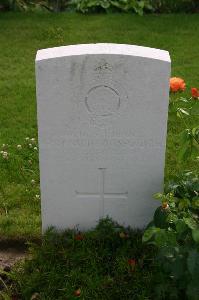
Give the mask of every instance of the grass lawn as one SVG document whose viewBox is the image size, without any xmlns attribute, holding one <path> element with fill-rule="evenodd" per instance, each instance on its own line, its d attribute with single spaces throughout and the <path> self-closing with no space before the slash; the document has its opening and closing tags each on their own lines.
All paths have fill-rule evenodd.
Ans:
<svg viewBox="0 0 199 300">
<path fill-rule="evenodd" d="M 122 300 L 144 300 L 155 299 L 153 284 L 156 280 L 152 275 L 155 265 L 153 260 L 154 250 L 152 246 L 147 246 L 142 244 L 140 233 L 120 227 L 110 221 L 105 219 L 93 230 L 88 232 L 83 235 L 73 231 L 67 231 L 58 235 L 53 231 L 49 231 L 46 235 L 41 246 L 32 246 L 30 251 L 31 259 L 26 260 L 25 265 L 21 264 L 15 268 L 10 276 L 14 281 L 10 288 L 4 289 L 8 296 L 2 299 L 16 299 L 55 300 L 77 299 Z"/>
<path fill-rule="evenodd" d="M 38 197 L 39 191 L 39 177 L 36 141 L 25 141 L 25 137 L 36 138 L 37 134 L 35 85 L 34 64 L 37 49 L 71 44 L 84 43 L 106 42 L 135 44 L 169 50 L 172 61 L 172 75 L 184 78 L 187 85 L 187 91 L 183 94 L 188 96 L 190 87 L 198 86 L 199 46 L 198 40 L 199 32 L 199 15 L 150 15 L 142 17 L 128 14 L 93 15 L 89 16 L 63 13 L 59 14 L 0 13 L 0 65 L 1 69 L 0 76 L 0 144 L 7 144 L 2 149 L 7 151 L 9 156 L 8 160 L 0 159 L 0 233 L 1 237 L 36 237 L 40 235 L 40 201 Z M 186 164 L 176 162 L 176 154 L 178 147 L 177 135 L 183 128 L 183 123 L 170 113 L 169 117 L 165 176 L 166 180 L 170 176 L 185 168 L 196 170 L 198 166 L 192 163 Z M 193 119 L 193 123 L 197 124 L 199 120 Z M 17 148 L 18 144 L 22 145 L 22 149 Z"/>
</svg>

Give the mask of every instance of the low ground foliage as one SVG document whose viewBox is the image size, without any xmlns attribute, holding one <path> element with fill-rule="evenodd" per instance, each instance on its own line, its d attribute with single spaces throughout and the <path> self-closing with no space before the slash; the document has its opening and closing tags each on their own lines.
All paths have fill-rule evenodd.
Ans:
<svg viewBox="0 0 199 300">
<path fill-rule="evenodd" d="M 153 220 L 148 225 L 142 236 L 142 232 L 122 227 L 108 218 L 100 220 L 95 229 L 85 232 L 80 232 L 78 228 L 59 233 L 51 227 L 43 237 L 41 245 L 30 244 L 29 255 L 28 259 L 14 268 L 11 273 L 1 272 L 6 280 L 2 280 L 4 289 L 1 293 L 3 299 L 74 299 L 78 297 L 85 299 L 141 299 L 198 300 L 199 260 L 199 182 L 198 175 L 191 172 L 187 172 L 167 183 L 164 194 L 158 193 L 154 197 L 161 202 L 161 206 L 156 209 Z"/>
<path fill-rule="evenodd" d="M 78 297 L 81 299 L 97 299 L 101 300 L 106 299 L 152 299 L 152 281 L 153 259 L 154 251 L 153 246 L 143 246 L 141 239 L 141 232 L 122 227 L 109 219 L 102 219 L 95 229 L 81 234 L 78 230 L 68 230 L 62 233 L 57 233 L 54 229 L 50 229 L 45 235 L 41 246 L 34 245 L 30 245 L 30 250 L 31 258 L 16 267 L 8 276 L 12 279 L 12 283 L 11 287 L 7 287 L 2 295 L 6 295 L 15 299 L 31 299 L 54 300 L 75 299 Z"/>
<path fill-rule="evenodd" d="M 9 233 L 11 227 L 15 228 L 16 233 L 13 237 L 25 238 L 37 236 L 40 234 L 40 195 L 39 180 L 38 157 L 38 146 L 35 138 L 25 137 L 20 144 L 2 144 L 0 154 L 1 175 L 0 188 L 0 229 L 1 237 L 10 237 Z"/>
</svg>

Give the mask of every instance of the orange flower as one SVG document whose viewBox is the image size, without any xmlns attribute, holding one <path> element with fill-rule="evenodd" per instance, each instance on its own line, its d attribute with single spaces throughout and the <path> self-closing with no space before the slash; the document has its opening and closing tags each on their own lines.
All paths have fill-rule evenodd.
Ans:
<svg viewBox="0 0 199 300">
<path fill-rule="evenodd" d="M 75 240 L 83 240 L 84 238 L 84 236 L 83 235 L 79 233 L 80 234 L 75 235 Z"/>
<path fill-rule="evenodd" d="M 168 209 L 169 207 L 168 203 L 167 202 L 163 202 L 162 205 L 163 210 L 164 209 Z"/>
<path fill-rule="evenodd" d="M 196 88 L 191 88 L 191 93 L 193 98 L 199 98 L 199 90 Z"/>
<path fill-rule="evenodd" d="M 171 77 L 173 78 L 170 78 L 170 90 L 171 92 L 184 91 L 186 87 L 186 85 L 183 79 L 175 77 Z"/>
</svg>

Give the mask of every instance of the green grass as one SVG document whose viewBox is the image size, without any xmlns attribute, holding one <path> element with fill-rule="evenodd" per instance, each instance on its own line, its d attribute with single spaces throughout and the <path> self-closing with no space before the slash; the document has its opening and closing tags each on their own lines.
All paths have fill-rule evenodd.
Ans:
<svg viewBox="0 0 199 300">
<path fill-rule="evenodd" d="M 0 76 L 0 144 L 9 144 L 7 148 L 11 158 L 7 161 L 0 160 L 1 189 L 0 194 L 0 233 L 2 237 L 40 236 L 40 203 L 35 197 L 38 192 L 39 183 L 37 154 L 34 154 L 33 165 L 29 166 L 28 161 L 33 154 L 24 142 L 26 136 L 37 137 L 36 107 L 34 61 L 37 49 L 64 45 L 82 43 L 106 42 L 136 44 L 146 46 L 165 49 L 170 52 L 172 61 L 172 75 L 184 78 L 187 85 L 187 91 L 183 94 L 188 96 L 190 87 L 194 86 L 198 87 L 199 45 L 198 41 L 199 31 L 199 15 L 149 15 L 142 17 L 129 14 L 89 15 L 90 16 L 63 13 L 59 14 L 42 14 L 0 13 L 0 65 L 1 69 Z M 174 115 L 169 114 L 165 177 L 166 181 L 170 175 L 175 174 L 184 168 L 197 169 L 196 163 L 177 163 L 176 156 L 178 145 L 177 135 L 183 128 L 183 124 Z M 21 153 L 16 149 L 16 144 L 23 144 L 23 149 Z M 35 187 L 30 186 L 32 178 L 36 181 Z M 197 123 L 197 119 L 193 119 L 193 124 Z"/>
<path fill-rule="evenodd" d="M 140 233 L 129 229 L 125 229 L 111 222 L 111 220 L 105 219 L 93 230 L 88 232 L 83 235 L 79 235 L 77 231 L 67 231 L 61 234 L 52 231 L 48 231 L 41 246 L 34 245 L 30 250 L 31 260 L 29 259 L 23 264 L 16 267 L 11 276 L 14 280 L 10 294 L 18 299 L 30 299 L 53 300 L 76 299 L 75 291 L 80 291 L 79 299 L 97 299 L 101 300 L 110 299 L 120 300 L 122 299 L 143 300 L 154 299 L 152 296 L 153 289 L 152 282 L 152 277 L 154 250 L 151 246 L 143 246 Z M 34 294 L 35 298 L 31 298 Z"/>
</svg>

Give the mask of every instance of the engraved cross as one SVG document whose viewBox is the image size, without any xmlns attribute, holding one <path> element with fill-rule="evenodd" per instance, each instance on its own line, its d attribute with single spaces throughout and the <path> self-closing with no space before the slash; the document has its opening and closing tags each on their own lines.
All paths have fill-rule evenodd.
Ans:
<svg viewBox="0 0 199 300">
<path fill-rule="evenodd" d="M 85 200 L 85 197 L 96 197 L 96 195 L 99 199 L 99 217 L 102 218 L 104 217 L 104 207 L 105 199 L 111 198 L 124 199 L 124 198 L 127 199 L 128 193 L 129 192 L 119 193 L 105 193 L 105 174 L 106 168 L 99 168 L 100 175 L 99 176 L 98 193 L 92 193 L 86 192 L 88 193 L 83 193 L 76 191 L 76 194 L 78 198 L 84 198 Z"/>
</svg>

